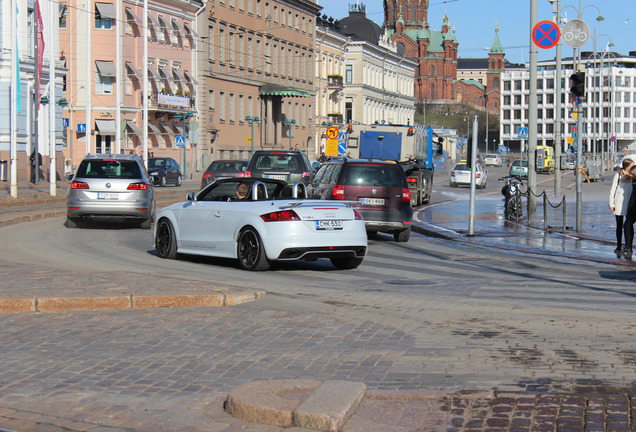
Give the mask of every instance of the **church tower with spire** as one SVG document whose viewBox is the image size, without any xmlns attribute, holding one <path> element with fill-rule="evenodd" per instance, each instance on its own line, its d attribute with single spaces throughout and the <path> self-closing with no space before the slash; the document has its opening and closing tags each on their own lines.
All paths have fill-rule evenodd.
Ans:
<svg viewBox="0 0 636 432">
<path fill-rule="evenodd" d="M 488 54 L 487 82 L 486 89 L 486 100 L 487 106 L 486 108 L 492 111 L 499 111 L 500 91 L 500 76 L 505 70 L 505 52 L 501 44 L 499 37 L 499 28 L 496 24 L 495 31 L 495 36 L 491 47 Z"/>
<path fill-rule="evenodd" d="M 396 46 L 399 53 L 416 61 L 418 65 L 415 75 L 415 96 L 418 102 L 443 99 L 453 99 L 453 83 L 457 75 L 457 59 L 458 43 L 447 14 L 445 14 L 440 31 L 430 29 L 428 18 L 428 0 L 384 0 L 384 31 L 387 36 Z"/>
</svg>

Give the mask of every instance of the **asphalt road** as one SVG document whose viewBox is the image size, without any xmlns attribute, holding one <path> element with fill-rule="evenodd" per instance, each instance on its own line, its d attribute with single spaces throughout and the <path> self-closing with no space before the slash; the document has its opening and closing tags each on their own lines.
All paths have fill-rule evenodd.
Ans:
<svg viewBox="0 0 636 432">
<path fill-rule="evenodd" d="M 294 378 L 338 379 L 363 382 L 377 389 L 420 389 L 448 393 L 456 391 L 510 391 L 633 394 L 636 389 L 636 325 L 632 317 L 636 304 L 636 272 L 608 265 L 597 265 L 481 247 L 452 244 L 414 234 L 408 243 L 395 243 L 388 234 L 370 237 L 370 254 L 356 271 L 336 271 L 328 261 L 283 264 L 263 273 L 242 272 L 234 261 L 200 258 L 166 261 L 154 256 L 150 231 L 133 228 L 64 229 L 61 217 L 0 228 L 0 267 L 6 263 L 27 263 L 34 272 L 48 267 L 85 273 L 135 271 L 140 277 L 129 282 L 143 288 L 145 274 L 166 275 L 264 289 L 269 293 L 263 300 L 224 308 L 194 308 L 0 315 L 0 365 L 0 427 L 6 427 L 2 415 L 55 416 L 69 419 L 69 430 L 87 430 L 78 420 L 108 428 L 144 430 L 223 430 L 213 423 L 224 419 L 220 404 L 229 391 L 239 385 L 259 379 Z M 484 193 L 494 192 L 490 183 Z"/>
</svg>

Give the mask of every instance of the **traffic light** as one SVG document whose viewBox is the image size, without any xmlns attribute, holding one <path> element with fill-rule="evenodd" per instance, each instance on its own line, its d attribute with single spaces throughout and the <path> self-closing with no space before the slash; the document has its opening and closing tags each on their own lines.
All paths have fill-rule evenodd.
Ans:
<svg viewBox="0 0 636 432">
<path fill-rule="evenodd" d="M 577 97 L 580 99 L 585 99 L 585 72 L 575 72 L 570 77 L 570 93 L 573 97 Z"/>
</svg>

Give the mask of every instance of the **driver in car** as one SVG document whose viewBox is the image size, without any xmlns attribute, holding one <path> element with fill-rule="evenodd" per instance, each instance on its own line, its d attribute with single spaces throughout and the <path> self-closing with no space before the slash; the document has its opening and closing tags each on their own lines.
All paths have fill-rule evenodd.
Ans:
<svg viewBox="0 0 636 432">
<path fill-rule="evenodd" d="M 236 194 L 238 199 L 243 201 L 246 197 L 249 190 L 249 186 L 245 183 L 241 183 L 237 185 Z"/>
</svg>

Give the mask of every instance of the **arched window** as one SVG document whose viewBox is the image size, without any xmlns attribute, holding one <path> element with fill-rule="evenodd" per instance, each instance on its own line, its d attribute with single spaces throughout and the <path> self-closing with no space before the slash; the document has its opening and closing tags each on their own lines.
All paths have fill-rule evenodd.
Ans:
<svg viewBox="0 0 636 432">
<path fill-rule="evenodd" d="M 435 85 L 433 84 L 431 84 L 430 89 L 430 99 L 433 100 L 435 99 Z"/>
<path fill-rule="evenodd" d="M 500 82 L 498 78 L 494 78 L 493 83 L 493 89 L 499 89 Z"/>
<path fill-rule="evenodd" d="M 398 56 L 399 55 L 404 55 L 404 48 L 405 48 L 403 43 L 398 43 L 396 46 Z"/>
<path fill-rule="evenodd" d="M 435 75 L 435 66 L 431 66 L 431 74 L 430 74 L 433 78 Z"/>
</svg>

